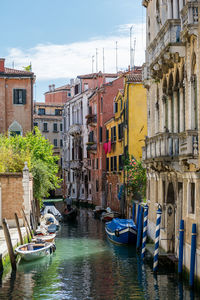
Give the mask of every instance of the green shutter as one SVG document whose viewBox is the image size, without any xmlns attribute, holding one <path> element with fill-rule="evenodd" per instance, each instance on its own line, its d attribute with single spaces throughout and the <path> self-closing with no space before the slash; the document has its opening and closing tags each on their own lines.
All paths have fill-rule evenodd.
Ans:
<svg viewBox="0 0 200 300">
<path fill-rule="evenodd" d="M 26 89 L 21 90 L 23 91 L 23 104 L 26 104 Z"/>
</svg>

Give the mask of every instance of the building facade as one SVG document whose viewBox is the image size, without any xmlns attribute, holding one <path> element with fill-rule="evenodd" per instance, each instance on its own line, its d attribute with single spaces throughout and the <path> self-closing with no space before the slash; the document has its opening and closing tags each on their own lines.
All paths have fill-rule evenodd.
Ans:
<svg viewBox="0 0 200 300">
<path fill-rule="evenodd" d="M 27 132 L 32 130 L 33 124 L 33 85 L 35 81 L 34 73 L 30 72 L 7 68 L 5 66 L 5 59 L 0 58 L 0 133 L 17 134 L 23 135 Z"/>
<path fill-rule="evenodd" d="M 146 60 L 143 71 L 144 84 L 147 89 L 147 99 L 148 135 L 146 139 L 143 157 L 147 170 L 147 196 L 149 207 L 149 219 L 148 230 L 150 237 L 154 240 L 156 212 L 159 203 L 162 208 L 161 245 L 166 251 L 178 256 L 179 232 L 180 219 L 184 219 L 185 225 L 184 248 L 184 264 L 188 270 L 190 265 L 191 232 L 193 222 L 200 228 L 200 208 L 199 195 L 200 179 L 198 161 L 199 149 L 198 145 L 199 135 L 198 131 L 199 125 L 198 95 L 197 56 L 198 10 L 198 1 L 169 0 L 165 1 L 151 0 L 153 1 L 143 1 L 143 5 L 147 8 L 147 14 L 146 25 L 147 29 L 146 38 L 147 42 L 146 51 Z M 197 264 L 196 273 L 200 278 L 200 239 L 197 235 Z"/>
<path fill-rule="evenodd" d="M 58 174 L 61 178 L 62 176 L 62 160 L 63 138 L 62 136 L 63 132 L 63 127 L 62 116 L 63 104 L 55 103 L 43 103 L 35 102 L 34 105 L 34 116 L 33 114 L 34 126 L 38 127 L 44 137 L 49 140 L 52 145 L 54 146 L 53 150 L 54 154 L 60 157 L 58 163 L 60 167 L 59 174 Z M 54 194 L 54 191 L 51 192 L 51 196 L 61 196 L 62 194 L 62 187 L 57 189 L 56 189 Z"/>
<path fill-rule="evenodd" d="M 49 85 L 49 91 L 48 91 L 44 94 L 45 96 L 45 103 L 54 103 L 63 104 L 70 99 L 72 95 L 71 94 L 71 85 L 69 84 L 56 88 L 55 89 L 55 84 L 51 84 L 53 85 Z"/>
</svg>

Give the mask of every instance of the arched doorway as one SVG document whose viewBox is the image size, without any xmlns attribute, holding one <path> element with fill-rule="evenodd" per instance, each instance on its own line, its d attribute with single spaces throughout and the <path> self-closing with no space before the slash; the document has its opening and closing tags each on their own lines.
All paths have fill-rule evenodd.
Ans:
<svg viewBox="0 0 200 300">
<path fill-rule="evenodd" d="M 170 182 L 168 186 L 166 204 L 166 222 L 167 240 L 167 252 L 174 253 L 175 249 L 175 196 L 174 187 L 172 182 Z"/>
</svg>

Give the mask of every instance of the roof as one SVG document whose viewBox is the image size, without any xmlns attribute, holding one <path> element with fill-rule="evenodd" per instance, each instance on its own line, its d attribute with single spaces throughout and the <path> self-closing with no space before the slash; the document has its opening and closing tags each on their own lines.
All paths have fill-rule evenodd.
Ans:
<svg viewBox="0 0 200 300">
<path fill-rule="evenodd" d="M 82 75 L 77 76 L 78 78 L 83 79 L 93 79 L 95 77 L 108 77 L 112 78 L 116 77 L 117 79 L 118 75 L 119 74 L 113 73 L 105 73 L 100 72 L 96 73 L 93 73 Z"/>
<path fill-rule="evenodd" d="M 72 89 L 70 88 L 72 87 L 68 84 L 65 85 L 54 89 L 55 90 L 45 92 L 44 94 L 58 92 L 59 91 L 63 91 L 64 89 L 64 91 Z"/>
<path fill-rule="evenodd" d="M 127 81 L 132 82 L 142 82 L 142 70 L 140 69 L 137 70 L 129 72 L 126 76 Z"/>
<path fill-rule="evenodd" d="M 48 107 L 59 107 L 63 108 L 64 106 L 64 102 L 63 104 L 59 103 L 53 103 L 39 102 L 34 102 L 34 105 L 37 106 L 41 106 L 45 107 L 43 106 Z"/>
<path fill-rule="evenodd" d="M 34 76 L 34 73 L 29 71 L 19 70 L 9 68 L 5 68 L 5 71 L 4 72 L 0 72 L 0 75 L 8 75 L 21 76 L 19 75 L 24 76 L 30 76 L 30 77 Z"/>
</svg>

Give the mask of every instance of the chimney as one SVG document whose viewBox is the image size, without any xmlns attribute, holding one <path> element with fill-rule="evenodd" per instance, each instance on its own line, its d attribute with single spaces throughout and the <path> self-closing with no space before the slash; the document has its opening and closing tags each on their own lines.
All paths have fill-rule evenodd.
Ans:
<svg viewBox="0 0 200 300">
<path fill-rule="evenodd" d="M 52 84 L 52 91 L 55 91 L 55 84 Z"/>
<path fill-rule="evenodd" d="M 52 86 L 50 84 L 49 86 L 49 92 L 53 91 L 52 90 Z"/>
<path fill-rule="evenodd" d="M 5 62 L 5 59 L 4 58 L 0 58 L 0 73 L 4 73 L 5 71 L 5 64 L 4 66 Z"/>
</svg>

